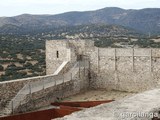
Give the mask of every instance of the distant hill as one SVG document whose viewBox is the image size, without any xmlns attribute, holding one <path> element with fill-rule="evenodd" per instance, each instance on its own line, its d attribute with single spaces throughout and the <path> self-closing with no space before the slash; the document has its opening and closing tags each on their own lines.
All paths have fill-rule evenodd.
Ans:
<svg viewBox="0 0 160 120">
<path fill-rule="evenodd" d="M 58 39 L 62 38 L 61 39 L 71 38 L 75 39 L 73 38 L 80 38 L 84 39 L 89 38 L 93 39 L 92 38 L 106 37 L 110 37 L 127 36 L 134 36 L 136 37 L 143 36 L 143 34 L 141 34 L 136 31 L 132 29 L 117 25 L 109 25 L 97 24 L 93 24 L 91 25 L 85 25 L 69 26 L 56 28 L 53 30 L 43 33 L 44 36 L 53 36 L 53 39 L 57 38 Z"/>
<path fill-rule="evenodd" d="M 70 12 L 61 14 L 53 15 L 33 15 L 25 14 L 13 17 L 6 17 L 0 18 L 0 33 L 14 33 L 19 32 L 40 31 L 44 31 L 62 26 L 72 26 L 81 25 L 100 24 L 104 24 L 108 25 L 112 24 L 117 25 L 128 27 L 144 33 L 146 33 L 150 32 L 156 34 L 160 34 L 160 8 L 149 8 L 138 10 L 127 10 L 119 8 L 114 7 L 110 7 L 108 8 L 100 9 L 100 10 L 81 12 Z"/>
</svg>

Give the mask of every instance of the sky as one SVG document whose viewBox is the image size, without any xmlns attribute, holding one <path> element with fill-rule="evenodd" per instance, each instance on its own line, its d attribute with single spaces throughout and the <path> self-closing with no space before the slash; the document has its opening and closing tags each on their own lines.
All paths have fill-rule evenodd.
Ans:
<svg viewBox="0 0 160 120">
<path fill-rule="evenodd" d="M 118 7 L 126 9 L 133 9 L 152 8 L 160 8 L 160 1 L 158 0 L 0 0 L 0 17 L 9 16 L 14 16 L 22 14 L 57 14 L 72 11 L 87 11 L 99 9 L 107 7 Z"/>
</svg>

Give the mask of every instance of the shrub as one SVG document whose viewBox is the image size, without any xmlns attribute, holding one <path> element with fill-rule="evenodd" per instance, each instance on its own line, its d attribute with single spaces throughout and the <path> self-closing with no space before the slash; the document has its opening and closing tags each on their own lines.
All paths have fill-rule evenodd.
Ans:
<svg viewBox="0 0 160 120">
<path fill-rule="evenodd" d="M 32 69 L 32 67 L 33 67 L 31 63 L 28 62 L 24 64 L 24 67 L 28 69 Z"/>
<path fill-rule="evenodd" d="M 1 64 L 0 66 L 0 71 L 3 71 L 4 69 L 4 68 Z"/>
</svg>

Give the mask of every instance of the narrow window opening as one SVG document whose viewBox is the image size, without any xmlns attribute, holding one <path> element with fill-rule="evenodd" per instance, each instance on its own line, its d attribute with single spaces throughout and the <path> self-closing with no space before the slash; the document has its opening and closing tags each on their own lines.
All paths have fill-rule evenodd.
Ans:
<svg viewBox="0 0 160 120">
<path fill-rule="evenodd" d="M 56 54 L 57 58 L 59 58 L 59 51 L 57 51 Z"/>
</svg>

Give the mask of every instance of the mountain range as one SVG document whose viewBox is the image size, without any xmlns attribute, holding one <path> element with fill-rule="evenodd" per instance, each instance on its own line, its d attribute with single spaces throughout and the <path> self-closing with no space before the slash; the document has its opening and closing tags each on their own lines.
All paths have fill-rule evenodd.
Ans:
<svg viewBox="0 0 160 120">
<path fill-rule="evenodd" d="M 149 8 L 137 10 L 129 9 L 129 10 L 113 7 L 108 7 L 106 8 L 105 8 L 93 11 L 77 12 L 70 12 L 54 15 L 37 15 L 25 14 L 17 16 L 11 17 L 0 17 L 0 33 L 16 33 L 24 31 L 24 32 L 35 31 L 41 31 L 52 30 L 59 27 L 66 26 L 88 25 L 93 24 L 117 25 L 118 25 L 133 29 L 139 32 L 145 33 L 160 34 L 160 8 Z"/>
</svg>

